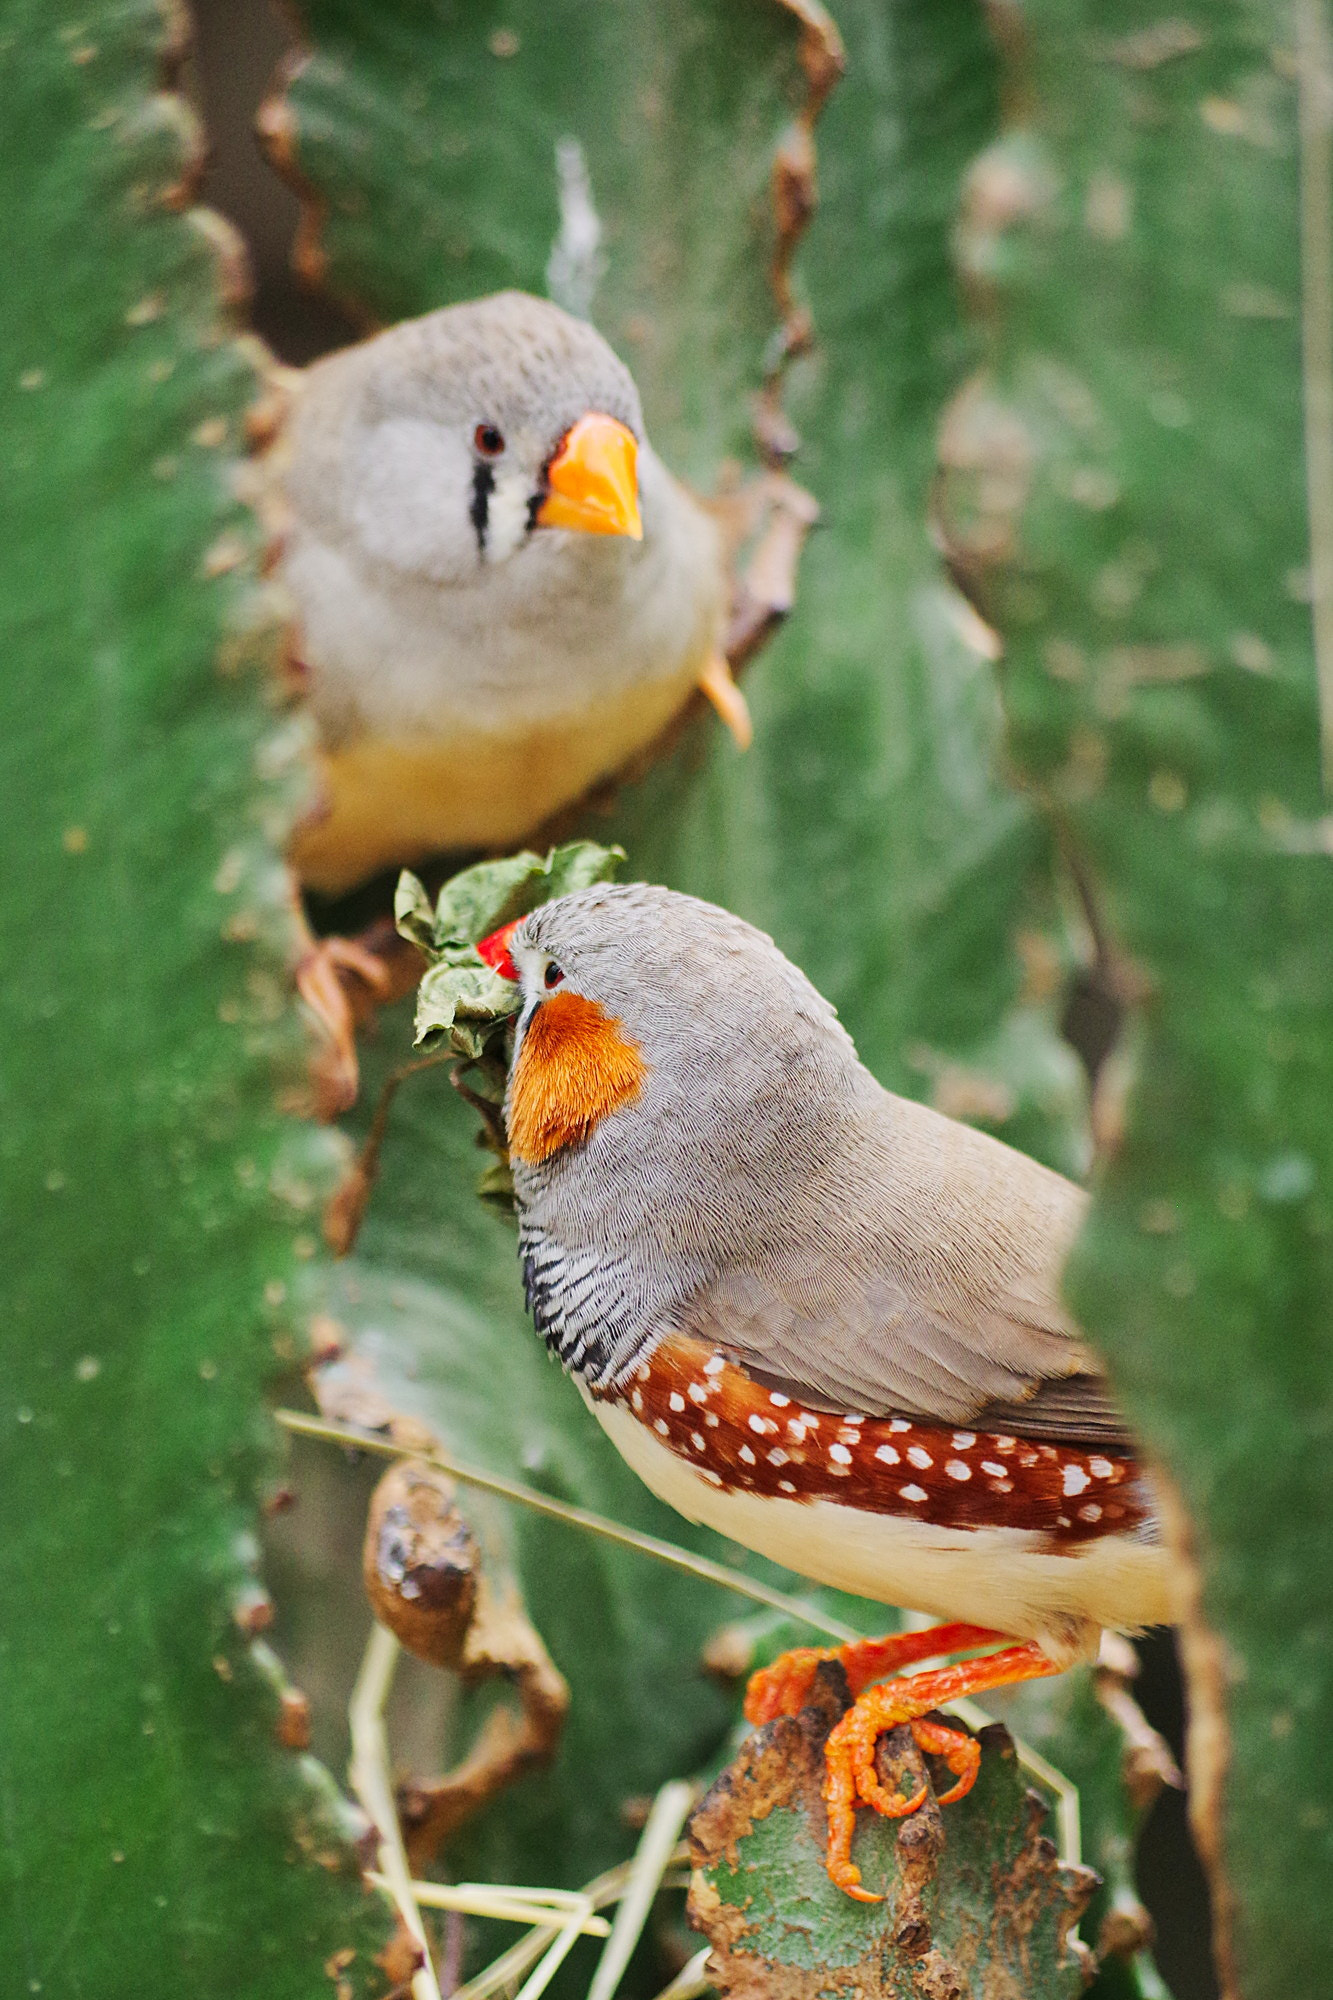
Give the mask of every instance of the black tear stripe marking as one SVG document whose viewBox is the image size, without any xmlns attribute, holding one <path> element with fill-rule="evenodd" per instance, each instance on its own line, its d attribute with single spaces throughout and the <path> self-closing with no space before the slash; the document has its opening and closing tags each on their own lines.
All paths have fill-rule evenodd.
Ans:
<svg viewBox="0 0 1333 2000">
<path fill-rule="evenodd" d="M 488 531 L 489 501 L 495 486 L 495 475 L 492 467 L 483 461 L 477 461 L 474 466 L 471 502 L 469 512 L 476 536 L 479 555 L 485 555 Z"/>
</svg>

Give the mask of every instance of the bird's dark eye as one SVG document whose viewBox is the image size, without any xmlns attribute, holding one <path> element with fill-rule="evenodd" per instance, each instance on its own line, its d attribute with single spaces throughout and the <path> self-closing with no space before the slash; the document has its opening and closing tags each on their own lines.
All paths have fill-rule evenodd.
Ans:
<svg viewBox="0 0 1333 2000">
<path fill-rule="evenodd" d="M 559 985 L 564 979 L 565 975 L 563 970 L 555 961 L 548 961 L 544 974 L 544 982 L 547 989 L 551 989 Z"/>
<path fill-rule="evenodd" d="M 493 459 L 502 454 L 505 448 L 505 440 L 501 431 L 492 424 L 482 423 L 477 425 L 474 434 L 474 448 L 482 458 Z"/>
</svg>

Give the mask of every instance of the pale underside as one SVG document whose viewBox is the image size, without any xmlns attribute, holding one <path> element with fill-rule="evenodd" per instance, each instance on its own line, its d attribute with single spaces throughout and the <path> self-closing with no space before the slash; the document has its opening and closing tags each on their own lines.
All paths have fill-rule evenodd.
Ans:
<svg viewBox="0 0 1333 2000">
<path fill-rule="evenodd" d="M 1034 1640 L 1063 1665 L 1095 1652 L 1097 1633 L 1104 1628 L 1131 1630 L 1175 1621 L 1179 1610 L 1170 1556 L 1162 1544 L 1130 1534 L 1109 1534 L 1056 1554 L 1038 1533 L 1004 1528 L 949 1529 L 895 1516 L 867 1512 L 828 1500 L 798 1501 L 717 1487 L 661 1443 L 624 1406 L 588 1396 L 584 1396 L 621 1455 L 650 1489 L 680 1513 L 818 1583 L 944 1619 L 987 1625 L 1015 1638 Z"/>
<path fill-rule="evenodd" d="M 445 733 L 410 739 L 364 737 L 337 748 L 316 749 L 319 804 L 294 832 L 290 850 L 292 862 L 304 883 L 327 894 L 342 891 L 382 868 L 415 862 L 432 853 L 458 849 L 514 846 L 551 815 L 620 769 L 665 728 L 686 701 L 698 678 L 698 664 L 688 661 L 668 679 L 640 682 L 599 698 L 594 705 L 500 731 L 480 731 L 461 720 Z"/>
</svg>

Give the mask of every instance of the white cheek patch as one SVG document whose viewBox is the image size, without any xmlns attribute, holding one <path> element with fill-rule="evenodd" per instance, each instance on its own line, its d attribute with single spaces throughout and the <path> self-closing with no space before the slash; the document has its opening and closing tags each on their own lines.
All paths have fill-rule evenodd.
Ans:
<svg viewBox="0 0 1333 2000">
<path fill-rule="evenodd" d="M 527 537 L 532 493 L 531 481 L 519 466 L 512 465 L 495 467 L 493 487 L 489 495 L 484 559 L 491 563 L 501 562 L 512 556 Z"/>
<path fill-rule="evenodd" d="M 464 442 L 445 427 L 416 418 L 397 417 L 372 426 L 353 455 L 348 506 L 359 539 L 367 553 L 397 568 L 444 580 L 464 575 L 476 565 L 476 537 L 469 513 L 472 497 L 472 457 Z"/>
<path fill-rule="evenodd" d="M 543 971 L 547 956 L 533 945 L 517 945 L 510 939 L 510 954 L 519 973 L 525 1007 L 540 997 L 543 990 Z"/>
</svg>

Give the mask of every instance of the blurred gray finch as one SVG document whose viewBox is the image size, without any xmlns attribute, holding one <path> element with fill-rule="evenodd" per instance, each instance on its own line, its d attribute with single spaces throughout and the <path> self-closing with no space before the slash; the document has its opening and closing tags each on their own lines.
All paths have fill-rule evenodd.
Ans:
<svg viewBox="0 0 1333 2000">
<path fill-rule="evenodd" d="M 668 472 L 646 442 L 639 396 L 629 372 L 593 327 L 538 298 L 510 291 L 411 320 L 284 378 L 290 401 L 265 464 L 265 506 L 276 533 L 277 571 L 293 613 L 289 659 L 318 726 L 318 800 L 291 840 L 291 859 L 304 885 L 337 895 L 389 865 L 408 864 L 436 851 L 509 847 L 648 746 L 701 687 L 744 747 L 750 720 L 722 649 L 731 593 L 725 540 L 713 518 Z M 331 939 L 305 969 L 302 989 L 325 1018 L 356 1086 L 352 1025 L 336 969 L 349 967 L 374 988 L 383 971 L 355 942 Z"/>
<path fill-rule="evenodd" d="M 746 1713 L 756 1724 L 799 1711 L 821 1659 L 839 1658 L 859 1699 L 828 1738 L 829 1873 L 850 1894 L 869 1900 L 850 1854 L 858 1802 L 897 1817 L 922 1803 L 888 1793 L 874 1771 L 878 1734 L 904 1721 L 956 1777 L 943 1803 L 969 1790 L 980 1762 L 973 1738 L 924 1717 L 945 1700 L 1057 1671 L 1094 1653 L 1100 1632 L 1172 1621 L 1178 1592 L 1149 1489 L 1098 1364 L 1060 1300 L 1060 1269 L 1087 1207 L 1079 1188 L 997 1140 L 883 1089 L 860 1062 L 833 1009 L 766 936 L 719 908 L 658 887 L 596 886 L 545 905 L 478 948 L 522 990 L 505 1107 L 526 1291 L 535 1322 L 623 1456 L 655 1492 L 685 1515 L 825 1585 L 938 1616 L 946 1624 L 838 1649 L 792 1653 L 751 1679 Z M 958 1665 L 872 1684 L 914 1662 L 995 1647 Z"/>
</svg>

